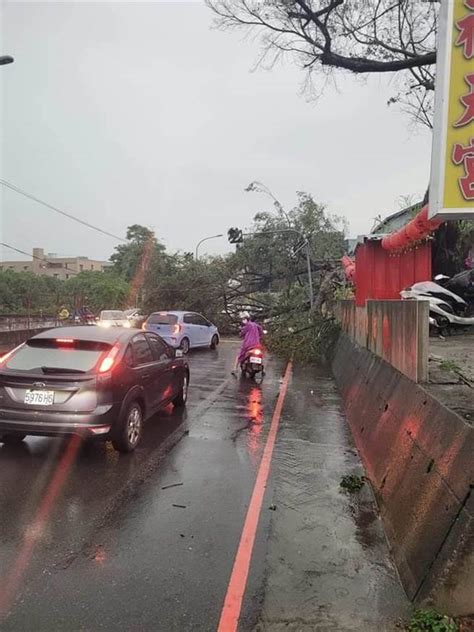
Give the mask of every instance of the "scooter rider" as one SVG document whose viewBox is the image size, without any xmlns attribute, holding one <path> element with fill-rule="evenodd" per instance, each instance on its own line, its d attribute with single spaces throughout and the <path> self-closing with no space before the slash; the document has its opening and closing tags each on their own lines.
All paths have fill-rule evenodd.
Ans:
<svg viewBox="0 0 474 632">
<path fill-rule="evenodd" d="M 260 346 L 263 333 L 262 327 L 255 322 L 253 322 L 248 312 L 244 312 L 240 314 L 242 326 L 240 332 L 240 337 L 243 338 L 239 353 L 236 359 L 235 369 L 231 372 L 235 377 L 239 367 L 245 359 L 248 352 L 253 348 Z"/>
</svg>

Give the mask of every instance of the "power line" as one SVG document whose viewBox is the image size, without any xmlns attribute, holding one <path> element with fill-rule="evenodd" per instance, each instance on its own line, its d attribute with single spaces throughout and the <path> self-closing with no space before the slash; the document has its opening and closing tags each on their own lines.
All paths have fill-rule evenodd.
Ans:
<svg viewBox="0 0 474 632">
<path fill-rule="evenodd" d="M 128 244 L 127 240 L 114 234 L 102 229 L 83 220 L 52 205 L 17 187 L 6 180 L 0 179 L 0 184 L 9 189 L 31 200 L 32 200 L 61 215 L 79 223 L 100 233 L 113 238 Z"/>
<path fill-rule="evenodd" d="M 12 246 L 3 242 L 0 242 L 0 245 L 18 253 L 26 255 L 42 262 L 43 263 L 54 263 L 49 260 L 45 258 L 42 258 Z M 70 273 L 75 274 L 79 274 L 79 272 L 68 268 L 64 268 Z M 2 263 L 0 260 L 0 264 Z"/>
<path fill-rule="evenodd" d="M 48 260 L 37 256 L 17 248 L 3 242 L 0 242 L 0 245 L 5 247 L 18 253 L 23 254 L 43 262 L 48 262 Z"/>
</svg>

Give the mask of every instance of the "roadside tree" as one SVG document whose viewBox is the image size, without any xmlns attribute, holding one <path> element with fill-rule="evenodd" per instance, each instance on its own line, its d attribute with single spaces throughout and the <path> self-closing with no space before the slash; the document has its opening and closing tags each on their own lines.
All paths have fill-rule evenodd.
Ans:
<svg viewBox="0 0 474 632">
<path fill-rule="evenodd" d="M 396 76 L 396 90 L 389 103 L 399 102 L 416 121 L 431 127 L 436 56 L 436 35 L 440 0 L 415 1 L 411 0 L 254 0 L 206 0 L 207 5 L 215 12 L 217 25 L 223 29 L 243 28 L 260 37 L 262 52 L 259 63 L 271 68 L 283 56 L 289 56 L 305 74 L 307 91 L 315 97 L 335 70 L 344 70 L 359 75 L 388 74 Z"/>
</svg>

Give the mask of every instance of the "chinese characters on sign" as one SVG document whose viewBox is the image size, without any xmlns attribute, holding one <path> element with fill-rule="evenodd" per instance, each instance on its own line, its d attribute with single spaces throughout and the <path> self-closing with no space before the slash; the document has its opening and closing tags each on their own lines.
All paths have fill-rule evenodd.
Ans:
<svg viewBox="0 0 474 632">
<path fill-rule="evenodd" d="M 474 58 L 474 0 L 465 0 L 464 3 L 467 9 L 473 12 L 473 13 L 468 13 L 456 21 L 456 28 L 460 31 L 455 45 L 463 47 L 463 55 L 468 59 Z"/>
<path fill-rule="evenodd" d="M 454 144 L 452 155 L 452 160 L 455 165 L 463 165 L 465 173 L 458 178 L 458 183 L 463 196 L 467 200 L 474 200 L 474 136 L 472 136 L 468 146 L 464 147 L 459 143 Z M 454 44 L 461 47 L 463 56 L 466 60 L 474 60 L 474 0 L 463 0 L 467 11 L 465 15 L 456 21 L 456 27 L 459 31 L 459 36 Z M 469 92 L 460 97 L 460 101 L 465 109 L 460 118 L 454 124 L 455 127 L 462 127 L 468 125 L 474 121 L 474 71 L 470 74 L 465 75 L 464 80 L 469 88 Z"/>
<path fill-rule="evenodd" d="M 474 73 L 473 73 L 466 76 L 465 79 L 466 83 L 470 86 L 470 91 L 468 95 L 461 96 L 460 100 L 465 108 L 464 112 L 460 119 L 456 122 L 454 124 L 455 127 L 460 127 L 468 124 L 474 120 Z"/>
<path fill-rule="evenodd" d="M 444 0 L 441 11 L 437 63 L 436 98 L 435 107 L 435 130 L 432 160 L 432 173 L 430 189 L 430 217 L 448 218 L 474 216 L 474 0 Z"/>
<path fill-rule="evenodd" d="M 471 138 L 470 145 L 464 147 L 458 143 L 454 145 L 452 159 L 455 165 L 463 165 L 464 167 L 465 175 L 458 178 L 458 183 L 463 195 L 466 200 L 474 200 L 474 138 Z"/>
</svg>

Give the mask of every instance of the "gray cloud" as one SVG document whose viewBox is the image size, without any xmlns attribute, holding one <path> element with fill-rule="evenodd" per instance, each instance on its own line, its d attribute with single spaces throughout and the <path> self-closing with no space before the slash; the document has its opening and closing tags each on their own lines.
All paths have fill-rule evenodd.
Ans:
<svg viewBox="0 0 474 632">
<path fill-rule="evenodd" d="M 15 56 L 15 64 L 0 69 L 3 93 L 3 177 L 26 190 L 113 233 L 124 234 L 127 225 L 136 222 L 151 226 L 170 249 L 192 250 L 199 238 L 215 232 L 225 232 L 230 225 L 248 225 L 255 212 L 268 206 L 266 198 L 242 190 L 254 178 L 265 182 L 285 205 L 292 206 L 296 190 L 308 191 L 349 220 L 351 234 L 367 232 L 375 215 L 396 211 L 398 195 L 423 192 L 428 182 L 431 138 L 425 131 L 413 136 L 407 129 L 407 118 L 384 105 L 391 93 L 385 79 L 371 78 L 365 85 L 349 76 L 338 80 L 338 90 L 329 87 L 317 103 L 308 103 L 299 93 L 302 76 L 289 62 L 269 71 L 251 71 L 259 51 L 253 39 L 211 30 L 212 13 L 200 3 L 8 3 L 3 4 L 2 51 Z M 2 191 L 2 239 L 28 251 L 37 244 L 52 252 L 108 258 L 115 242 L 56 215 L 14 193 Z M 207 245 L 208 252 L 222 252 L 229 248 L 224 240 Z M 6 250 L 2 258 L 15 258 Z"/>
</svg>

